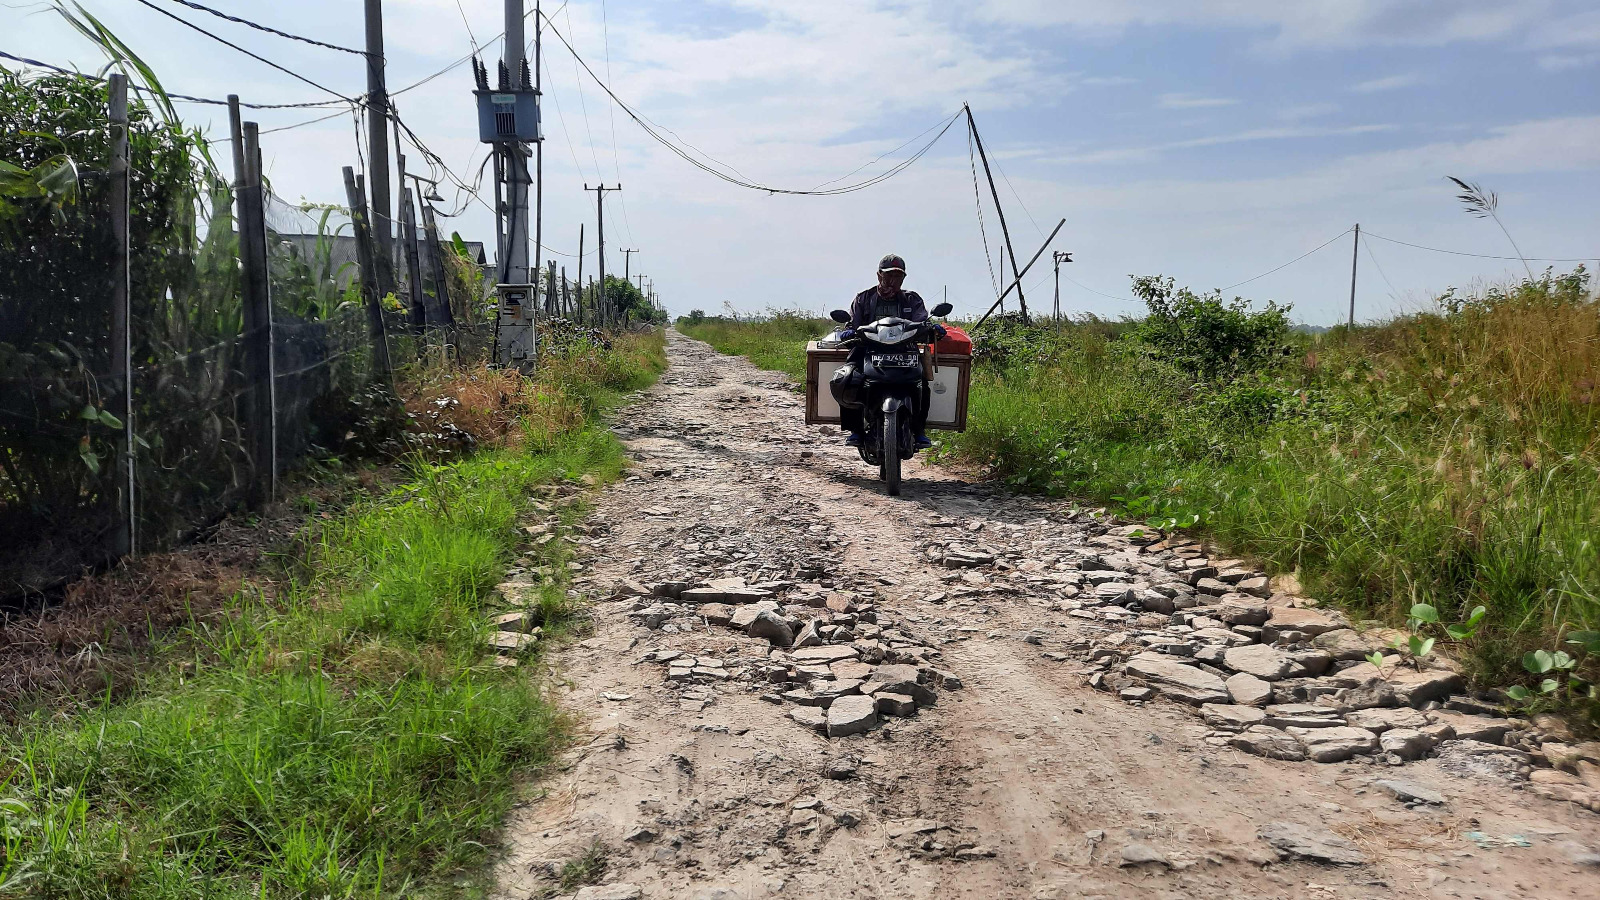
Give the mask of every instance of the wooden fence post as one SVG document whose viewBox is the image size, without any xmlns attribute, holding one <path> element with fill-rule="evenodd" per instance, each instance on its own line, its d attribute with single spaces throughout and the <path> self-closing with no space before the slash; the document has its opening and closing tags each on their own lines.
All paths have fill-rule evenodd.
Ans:
<svg viewBox="0 0 1600 900">
<path fill-rule="evenodd" d="M 112 73 L 108 79 L 112 153 L 110 169 L 110 218 L 116 248 L 112 283 L 110 385 L 114 386 L 115 394 L 111 406 L 123 425 L 110 475 L 112 483 L 117 485 L 119 527 L 115 530 L 110 550 L 115 558 L 135 553 L 136 539 L 133 416 L 133 388 L 131 358 L 131 282 L 129 124 L 126 75 Z"/>
<path fill-rule="evenodd" d="M 276 465 L 275 456 L 275 413 L 273 401 L 272 352 L 272 326 L 267 268 L 266 239 L 259 150 L 259 126 L 253 122 L 239 123 L 237 97 L 230 97 L 230 125 L 235 132 L 236 199 L 238 211 L 239 251 L 242 273 L 244 371 L 249 382 L 249 444 L 256 473 L 250 491 L 250 504 L 258 505 L 275 494 Z"/>
<path fill-rule="evenodd" d="M 376 259 L 362 179 L 354 174 L 352 166 L 345 166 L 342 170 L 357 246 L 357 253 L 363 286 L 364 304 L 367 313 L 369 338 L 372 345 L 374 373 L 387 383 L 392 373 L 382 312 Z"/>
</svg>

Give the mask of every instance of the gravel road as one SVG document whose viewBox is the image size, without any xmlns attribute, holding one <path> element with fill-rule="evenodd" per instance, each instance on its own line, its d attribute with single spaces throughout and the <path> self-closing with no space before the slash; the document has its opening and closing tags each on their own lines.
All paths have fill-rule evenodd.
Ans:
<svg viewBox="0 0 1600 900">
<path fill-rule="evenodd" d="M 1104 556 L 1117 548 L 1105 529 L 1064 503 L 1017 497 L 942 469 L 909 464 L 903 497 L 889 498 L 835 430 L 804 427 L 800 397 L 786 379 L 669 331 L 670 371 L 613 422 L 635 461 L 627 478 L 600 493 L 581 550 L 584 586 L 598 597 L 594 635 L 549 656 L 562 704 L 581 720 L 584 738 L 512 816 L 496 897 L 551 896 L 552 871 L 598 844 L 608 864 L 603 881 L 576 894 L 590 898 L 1542 897 L 1600 897 L 1600 815 L 1526 791 L 1526 773 L 1467 764 L 1446 754 L 1397 766 L 1370 755 L 1334 763 L 1267 759 L 1230 747 L 1190 709 L 1165 698 L 1133 703 L 1089 685 L 1091 654 L 1114 626 L 1065 611 L 1039 573 L 1064 558 Z M 790 655 L 723 622 L 770 597 L 772 621 L 819 642 Z M 958 569 L 934 561 L 928 547 L 960 539 L 977 549 Z M 803 704 L 832 687 L 850 695 L 853 714 Z M 1437 793 L 1441 803 L 1397 799 L 1394 782 L 1411 793 Z M 889 682 L 907 664 L 923 685 Z M 668 597 L 625 596 L 666 585 Z M 857 693 L 880 688 L 877 711 Z M 820 616 L 800 629 L 799 606 Z"/>
</svg>

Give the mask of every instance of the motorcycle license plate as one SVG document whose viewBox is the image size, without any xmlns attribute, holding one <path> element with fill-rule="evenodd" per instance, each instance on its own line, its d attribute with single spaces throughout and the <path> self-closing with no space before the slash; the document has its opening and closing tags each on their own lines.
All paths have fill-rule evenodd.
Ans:
<svg viewBox="0 0 1600 900">
<path fill-rule="evenodd" d="M 920 360 L 918 355 L 914 353 L 887 353 L 885 354 L 873 354 L 872 361 L 875 366 L 886 368 L 908 368 L 920 366 Z"/>
</svg>

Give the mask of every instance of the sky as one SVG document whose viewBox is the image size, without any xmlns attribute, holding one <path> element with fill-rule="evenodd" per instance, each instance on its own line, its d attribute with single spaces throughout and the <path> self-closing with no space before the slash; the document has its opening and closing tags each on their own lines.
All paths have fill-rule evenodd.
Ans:
<svg viewBox="0 0 1600 900">
<path fill-rule="evenodd" d="M 1119 317 L 1143 312 L 1129 296 L 1130 275 L 1171 275 L 1180 285 L 1291 305 L 1293 319 L 1325 326 L 1348 315 L 1354 224 L 1366 235 L 1357 257 L 1356 318 L 1371 321 L 1426 307 L 1448 287 L 1470 290 L 1521 276 L 1522 262 L 1419 250 L 1396 241 L 1470 254 L 1516 256 L 1496 223 L 1466 214 L 1447 174 L 1496 191 L 1503 226 L 1528 257 L 1600 258 L 1600 9 L 1588 0 L 914 0 L 545 0 L 553 25 L 623 101 L 680 141 L 757 183 L 799 190 L 866 179 L 918 151 L 966 102 L 989 156 L 1018 263 L 1026 264 L 1059 219 L 1066 222 L 1050 248 L 1073 253 L 1060 272 L 1062 314 Z M 621 271 L 625 246 L 672 313 L 838 308 L 873 283 L 877 259 L 890 251 L 906 257 L 909 286 L 932 302 L 947 295 L 960 315 L 981 313 L 1010 278 L 995 208 L 960 121 L 910 167 L 878 185 L 841 196 L 781 196 L 729 184 L 688 165 L 619 109 L 548 32 L 544 44 L 544 255 L 576 274 L 579 224 L 585 224 L 585 277 L 594 274 L 595 195 L 584 184 L 622 184 L 606 201 L 607 268 Z M 135 0 L 81 0 L 154 68 L 170 91 L 270 104 L 325 100 L 366 90 L 361 58 L 264 34 L 166 0 L 148 1 L 318 83 L 316 88 L 199 34 Z M 391 92 L 412 85 L 482 47 L 493 69 L 505 7 L 497 0 L 385 0 L 386 63 Z M 341 165 L 360 165 L 353 117 L 347 114 L 262 136 L 267 172 L 280 197 L 342 204 Z M 473 185 L 487 149 L 477 142 L 471 71 L 465 64 L 397 96 L 399 115 L 460 181 Z M 0 6 L 0 51 L 95 72 L 105 57 L 47 6 L 11 0 Z M 205 0 L 207 6 L 329 43 L 359 48 L 364 37 L 361 2 Z M 493 244 L 490 178 L 476 198 L 445 181 L 445 228 Z M 1053 273 L 1048 251 L 1023 280 L 1030 308 L 1050 309 Z M 254 110 L 264 131 L 328 115 L 328 110 Z M 225 138 L 226 111 L 181 103 L 186 121 Z M 421 152 L 407 151 L 411 171 L 423 168 Z M 1564 272 L 1576 262 L 1529 262 Z"/>
</svg>

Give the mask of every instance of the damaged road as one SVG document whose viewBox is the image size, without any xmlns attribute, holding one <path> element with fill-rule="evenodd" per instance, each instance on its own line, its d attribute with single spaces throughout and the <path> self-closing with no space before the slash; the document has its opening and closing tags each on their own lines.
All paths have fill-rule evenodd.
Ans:
<svg viewBox="0 0 1600 900">
<path fill-rule="evenodd" d="M 604 875 L 577 898 L 1079 897 L 1585 897 L 1600 876 L 1597 748 L 1568 739 L 1557 723 L 1509 718 L 1466 695 L 1449 670 L 1364 672 L 1361 656 L 1382 640 L 1236 561 L 1053 501 L 1012 496 L 941 469 L 911 465 L 901 498 L 889 498 L 832 429 L 807 429 L 789 380 L 669 331 L 670 371 L 614 422 L 635 461 L 628 478 L 601 493 L 580 544 L 581 591 L 597 598 L 594 636 L 550 655 L 563 706 L 582 719 L 586 735 L 511 819 L 497 876 L 499 898 L 556 897 L 563 865 L 578 858 L 604 859 Z"/>
</svg>

